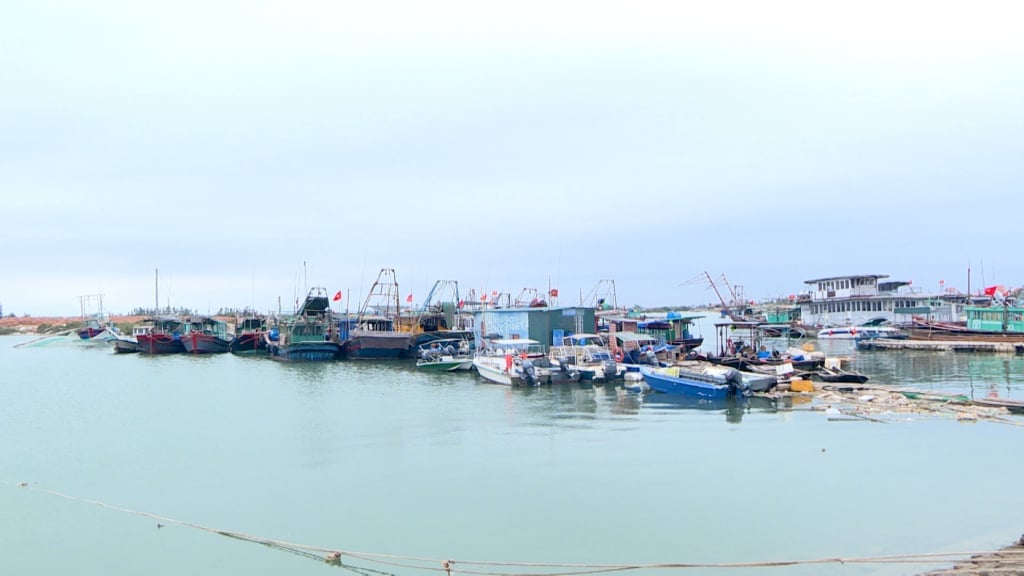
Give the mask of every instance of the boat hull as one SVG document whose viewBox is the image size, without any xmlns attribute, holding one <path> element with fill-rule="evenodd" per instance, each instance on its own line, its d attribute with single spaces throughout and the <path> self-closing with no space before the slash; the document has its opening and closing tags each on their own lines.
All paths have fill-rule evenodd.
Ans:
<svg viewBox="0 0 1024 576">
<path fill-rule="evenodd" d="M 676 367 L 660 370 L 643 368 L 642 372 L 644 379 L 653 391 L 697 398 L 722 399 L 735 395 L 744 388 L 740 371 L 727 369 L 714 375 L 701 371 L 681 369 Z"/>
<path fill-rule="evenodd" d="M 89 327 L 84 328 L 80 329 L 76 332 L 80 339 L 85 340 L 91 339 L 95 337 L 105 330 L 101 328 Z"/>
<path fill-rule="evenodd" d="M 239 335 L 234 338 L 229 346 L 229 351 L 234 354 L 239 355 L 265 355 L 269 353 L 263 333 L 253 332 Z"/>
<path fill-rule="evenodd" d="M 230 341 L 210 334 L 194 333 L 189 333 L 182 337 L 182 344 L 186 353 L 197 354 L 216 354 L 228 352 Z"/>
<path fill-rule="evenodd" d="M 320 362 L 333 361 L 339 356 L 340 350 L 339 344 L 331 341 L 310 341 L 306 342 L 295 342 L 285 345 L 273 344 L 269 346 L 270 357 L 275 360 L 293 362 Z"/>
<path fill-rule="evenodd" d="M 426 371 L 443 372 L 468 371 L 473 367 L 473 363 L 472 358 L 442 358 L 438 360 L 428 361 L 417 361 L 416 365 L 418 369 Z"/>
<path fill-rule="evenodd" d="M 412 350 L 411 345 L 412 340 L 409 333 L 401 332 L 388 332 L 376 333 L 358 330 L 351 332 L 349 341 L 345 347 L 344 355 L 351 359 L 386 359 L 405 358 L 409 356 Z"/>
<path fill-rule="evenodd" d="M 473 361 L 473 367 L 484 380 L 493 383 L 510 386 L 519 386 L 523 384 L 521 375 L 517 374 L 512 367 L 506 368 L 496 362 L 485 360 L 477 359 Z"/>
<path fill-rule="evenodd" d="M 119 338 L 112 341 L 113 349 L 115 353 L 135 353 L 139 352 L 139 346 L 137 340 L 128 338 Z"/>
<path fill-rule="evenodd" d="M 174 338 L 173 336 L 165 334 L 148 334 L 137 337 L 139 352 L 145 354 L 175 354 L 184 352 L 185 348 L 180 339 Z"/>
</svg>

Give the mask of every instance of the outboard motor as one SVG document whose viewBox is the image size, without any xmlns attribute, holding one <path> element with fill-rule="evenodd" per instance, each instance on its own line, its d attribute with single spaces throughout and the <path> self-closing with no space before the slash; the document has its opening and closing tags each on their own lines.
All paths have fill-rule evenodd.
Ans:
<svg viewBox="0 0 1024 576">
<path fill-rule="evenodd" d="M 730 368 L 725 375 L 725 381 L 729 386 L 732 393 L 738 396 L 748 396 L 750 393 L 749 386 L 743 381 L 741 373 L 737 369 Z"/>
<path fill-rule="evenodd" d="M 610 380 L 614 379 L 617 375 L 618 365 L 614 359 L 602 361 L 602 368 L 605 380 Z"/>
<path fill-rule="evenodd" d="M 524 379 L 529 385 L 534 386 L 539 385 L 539 380 L 537 376 L 537 371 L 532 361 L 528 360 L 523 360 L 521 365 Z"/>
</svg>

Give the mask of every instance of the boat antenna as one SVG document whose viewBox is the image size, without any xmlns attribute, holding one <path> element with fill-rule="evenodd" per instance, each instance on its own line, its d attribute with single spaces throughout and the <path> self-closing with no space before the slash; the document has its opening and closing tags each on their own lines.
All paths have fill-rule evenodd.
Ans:
<svg viewBox="0 0 1024 576">
<path fill-rule="evenodd" d="M 155 271 L 155 305 L 154 314 L 159 316 L 159 284 L 158 277 L 159 279 L 158 267 Z"/>
</svg>

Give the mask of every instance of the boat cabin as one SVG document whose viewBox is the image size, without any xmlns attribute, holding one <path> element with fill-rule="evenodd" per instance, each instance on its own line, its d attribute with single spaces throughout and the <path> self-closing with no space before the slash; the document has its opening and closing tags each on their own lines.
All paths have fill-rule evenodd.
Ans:
<svg viewBox="0 0 1024 576">
<path fill-rule="evenodd" d="M 911 314 L 916 315 L 926 314 L 932 320 L 948 322 L 958 319 L 964 298 L 956 294 L 944 293 L 926 293 L 919 289 L 914 289 L 910 281 L 882 281 L 887 275 L 872 274 L 830 277 L 808 280 L 804 282 L 808 288 L 797 300 L 800 310 L 800 315 L 805 325 L 818 327 L 833 326 L 858 325 L 880 316 L 894 324 L 909 320 Z"/>
</svg>

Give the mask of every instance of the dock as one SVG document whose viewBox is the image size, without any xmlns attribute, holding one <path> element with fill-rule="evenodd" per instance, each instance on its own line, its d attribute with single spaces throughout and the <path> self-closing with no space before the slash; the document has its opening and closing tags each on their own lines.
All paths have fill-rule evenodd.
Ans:
<svg viewBox="0 0 1024 576">
<path fill-rule="evenodd" d="M 910 350 L 933 351 L 972 352 L 1020 353 L 1024 344 L 1024 335 L 1020 341 L 988 341 L 966 340 L 927 340 L 905 339 L 888 339 L 882 338 L 878 339 L 864 340 L 857 343 L 858 350 Z"/>
<path fill-rule="evenodd" d="M 973 556 L 966 560 L 955 563 L 951 568 L 929 571 L 919 576 L 943 576 L 1018 575 L 1024 574 L 1024 536 L 1019 540 L 1011 545 L 996 551 Z"/>
</svg>

